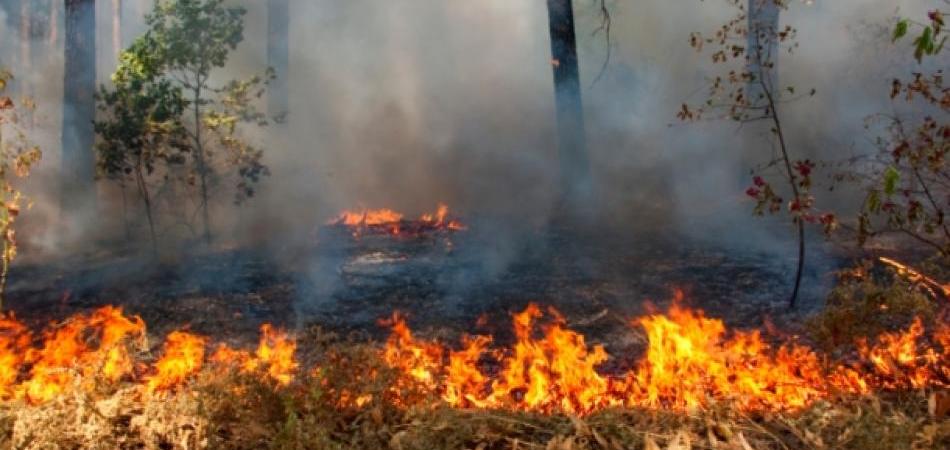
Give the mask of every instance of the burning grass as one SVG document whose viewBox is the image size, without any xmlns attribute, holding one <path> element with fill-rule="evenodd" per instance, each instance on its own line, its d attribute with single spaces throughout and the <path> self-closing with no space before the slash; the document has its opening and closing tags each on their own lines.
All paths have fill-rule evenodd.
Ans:
<svg viewBox="0 0 950 450">
<path fill-rule="evenodd" d="M 590 344 L 555 311 L 534 305 L 513 315 L 514 343 L 498 346 L 490 336 L 468 336 L 456 348 L 416 337 L 399 313 L 384 322 L 393 330 L 385 345 L 342 340 L 313 330 L 297 338 L 266 324 L 255 349 L 235 349 L 183 330 L 170 333 L 152 357 L 148 354 L 144 322 L 110 306 L 51 326 L 36 338 L 12 316 L 0 323 L 0 379 L 4 402 L 0 403 L 0 439 L 4 448 L 489 448 L 670 448 L 939 448 L 949 443 L 950 326 L 927 327 L 919 318 L 905 328 L 855 343 L 855 353 L 835 359 L 795 343 L 771 345 L 756 331 L 730 331 L 718 320 L 680 306 L 631 321 L 631 332 L 645 335 L 645 355 L 625 371 L 604 372 L 598 369 L 611 358 L 602 346 Z"/>
</svg>

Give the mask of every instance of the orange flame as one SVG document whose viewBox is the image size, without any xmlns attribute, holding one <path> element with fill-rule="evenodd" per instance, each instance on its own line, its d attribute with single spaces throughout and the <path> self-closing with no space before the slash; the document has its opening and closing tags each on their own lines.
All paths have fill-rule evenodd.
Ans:
<svg viewBox="0 0 950 450">
<path fill-rule="evenodd" d="M 57 397 L 73 386 L 88 388 L 96 380 L 113 383 L 126 379 L 136 382 L 134 358 L 130 351 L 130 343 L 145 351 L 145 325 L 141 318 L 124 316 L 121 308 L 107 306 L 85 315 L 77 315 L 60 324 L 51 325 L 42 335 L 42 344 L 36 348 L 32 347 L 32 336 L 27 327 L 10 315 L 0 315 L 0 399 L 21 398 L 32 403 L 41 403 Z M 261 328 L 260 341 L 255 353 L 231 350 L 223 345 L 212 358 L 215 362 L 240 361 L 241 371 L 262 373 L 282 386 L 291 383 L 298 367 L 295 357 L 296 343 L 287 333 L 265 323 Z M 155 363 L 150 375 L 140 379 L 146 389 L 151 392 L 170 390 L 184 383 L 203 368 L 207 338 L 182 331 L 176 331 L 169 334 L 163 346 L 162 355 Z"/>
<path fill-rule="evenodd" d="M 268 376 L 281 385 L 286 385 L 292 382 L 298 365 L 294 358 L 296 350 L 296 342 L 288 336 L 286 332 L 274 329 L 271 324 L 263 324 L 261 328 L 261 337 L 256 351 L 253 355 L 246 351 L 234 350 L 226 345 L 222 344 L 211 357 L 211 361 L 220 364 L 237 366 L 242 373 L 248 374 L 256 372 L 265 368 Z"/>
<path fill-rule="evenodd" d="M 397 312 L 393 314 L 392 318 L 382 323 L 392 326 L 392 333 L 387 342 L 383 355 L 384 360 L 394 367 L 400 369 L 416 381 L 428 386 L 435 386 L 436 376 L 442 365 L 443 348 L 437 344 L 415 339 L 404 318 Z"/>
<path fill-rule="evenodd" d="M 335 218 L 327 223 L 331 225 L 341 225 L 358 229 L 367 228 L 374 229 L 380 232 L 393 235 L 416 234 L 425 230 L 440 230 L 444 229 L 456 231 L 467 229 L 461 222 L 450 218 L 449 207 L 441 202 L 435 212 L 422 214 L 417 221 L 404 220 L 404 215 L 389 209 L 385 209 L 354 211 L 347 210 L 342 212 Z M 359 236 L 362 231 L 354 231 L 354 236 Z"/>
<path fill-rule="evenodd" d="M 99 309 L 87 316 L 81 315 L 44 334 L 44 343 L 41 349 L 27 351 L 26 360 L 33 363 L 29 379 L 20 386 L 19 393 L 34 403 L 47 401 L 61 393 L 80 375 L 88 377 L 98 373 L 108 380 L 115 382 L 132 371 L 132 361 L 124 342 L 132 338 L 144 339 L 145 325 L 139 317 L 126 318 L 120 308 L 108 306 Z M 98 340 L 98 346 L 91 346 L 87 343 L 92 340 Z"/>
<path fill-rule="evenodd" d="M 27 350 L 31 341 L 31 336 L 28 329 L 11 315 L 7 316 L 0 316 L 0 398 L 4 399 L 13 395 L 12 387 L 16 382 L 21 366 L 24 362 Z"/>
<path fill-rule="evenodd" d="M 796 409 L 839 394 L 862 394 L 878 389 L 918 389 L 947 386 L 950 379 L 950 325 L 942 323 L 928 334 L 921 320 L 916 320 L 905 330 L 887 333 L 858 345 L 857 359 L 849 365 L 832 365 L 805 346 L 792 344 L 772 346 L 756 331 L 729 331 L 721 321 L 675 304 L 664 314 L 653 314 L 631 322 L 632 326 L 644 330 L 647 345 L 643 357 L 625 372 L 605 373 L 600 370 L 609 357 L 603 346 L 589 344 L 583 335 L 569 329 L 561 315 L 551 308 L 545 311 L 533 304 L 513 316 L 514 342 L 510 348 L 492 348 L 492 337 L 465 336 L 460 350 L 450 350 L 438 343 L 414 336 L 404 317 L 396 313 L 385 323 L 393 329 L 380 356 L 402 376 L 398 383 L 411 383 L 441 397 L 447 405 L 466 408 L 504 408 L 532 412 L 586 414 L 613 406 L 690 410 L 725 403 L 745 411 L 772 411 Z M 145 348 L 145 325 L 139 317 L 125 317 L 119 308 L 105 307 L 85 315 L 78 315 L 41 333 L 42 342 L 33 347 L 31 331 L 11 315 L 0 317 L 0 397 L 38 403 L 53 399 L 73 387 L 88 389 L 94 381 L 116 382 L 124 380 L 138 383 L 149 392 L 171 391 L 183 385 L 205 367 L 207 338 L 180 330 L 167 335 L 161 355 L 149 372 L 134 370 L 132 344 Z M 295 340 L 285 332 L 265 323 L 256 350 L 235 350 L 222 344 L 208 360 L 254 376 L 265 377 L 280 386 L 292 383 L 299 370 Z M 373 395 L 356 390 L 341 392 L 339 405 L 359 408 L 374 400 Z M 402 403 L 406 398 L 382 396 Z"/>
<path fill-rule="evenodd" d="M 330 222 L 330 224 L 352 226 L 362 226 L 383 225 L 397 223 L 403 218 L 403 215 L 392 210 L 388 209 L 380 209 L 376 210 L 364 210 L 360 212 L 348 211 L 344 211 L 335 219 Z"/>
<path fill-rule="evenodd" d="M 933 339 L 943 350 L 918 344 L 925 332 L 919 319 L 906 331 L 881 335 L 874 346 L 862 344 L 860 355 L 869 365 L 828 367 L 814 351 L 800 345 L 771 346 L 756 332 L 728 332 L 722 321 L 705 317 L 703 313 L 674 305 L 666 314 L 654 314 L 632 322 L 646 331 L 647 347 L 644 357 L 627 373 L 612 377 L 598 372 L 597 368 L 609 359 L 602 345 L 588 346 L 583 336 L 566 328 L 558 312 L 550 310 L 551 321 L 537 333 L 537 322 L 545 316 L 535 304 L 512 317 L 516 341 L 511 349 L 490 351 L 491 338 L 483 336 L 465 338 L 461 351 L 448 351 L 440 345 L 415 338 L 399 315 L 392 320 L 393 332 L 383 352 L 385 360 L 412 380 L 432 389 L 439 389 L 446 404 L 459 407 L 504 408 L 528 411 L 584 414 L 612 406 L 645 407 L 690 410 L 725 402 L 746 411 L 797 409 L 837 393 L 866 393 L 870 388 L 887 389 L 945 386 L 950 352 L 950 325 L 936 329 Z M 501 369 L 497 376 L 491 376 L 480 370 L 484 359 L 493 359 Z M 448 364 L 441 365 L 447 352 Z"/>
<path fill-rule="evenodd" d="M 198 372 L 202 367 L 207 339 L 201 336 L 196 335 L 181 331 L 175 331 L 168 336 L 163 348 L 163 355 L 155 364 L 156 373 L 147 379 L 147 389 L 151 392 L 168 390 L 182 384 L 190 377 Z"/>
</svg>

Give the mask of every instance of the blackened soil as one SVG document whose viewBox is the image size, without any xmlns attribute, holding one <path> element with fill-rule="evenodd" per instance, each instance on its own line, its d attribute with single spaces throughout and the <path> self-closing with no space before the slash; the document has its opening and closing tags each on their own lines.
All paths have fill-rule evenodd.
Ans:
<svg viewBox="0 0 950 450">
<path fill-rule="evenodd" d="M 388 333 L 376 323 L 396 311 L 407 313 L 411 327 L 420 335 L 455 342 L 461 334 L 492 334 L 500 342 L 510 341 L 510 315 L 532 302 L 559 310 L 570 327 L 585 334 L 590 343 L 604 343 L 618 365 L 642 343 L 642 335 L 630 319 L 668 307 L 676 289 L 684 291 L 684 303 L 702 309 L 736 327 L 761 327 L 766 318 L 781 328 L 792 329 L 801 316 L 820 304 L 838 261 L 826 257 L 808 267 L 800 309 L 789 313 L 785 305 L 791 289 L 793 256 L 781 261 L 772 256 L 723 249 L 670 236 L 607 236 L 570 231 L 530 230 L 515 233 L 490 224 L 459 232 L 441 230 L 412 237 L 366 236 L 355 238 L 341 227 L 325 227 L 312 245 L 281 254 L 251 250 L 215 251 L 162 264 L 140 256 L 78 258 L 49 264 L 14 267 L 6 304 L 21 318 L 35 327 L 107 304 L 118 305 L 146 320 L 151 334 L 159 337 L 174 329 L 183 328 L 232 342 L 255 341 L 260 323 L 269 322 L 296 330 L 316 326 L 332 331 L 381 339 Z"/>
</svg>

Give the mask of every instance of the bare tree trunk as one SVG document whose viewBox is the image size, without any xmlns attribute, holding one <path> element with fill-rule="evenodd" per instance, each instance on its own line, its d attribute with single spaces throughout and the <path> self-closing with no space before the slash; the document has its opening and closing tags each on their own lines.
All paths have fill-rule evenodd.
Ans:
<svg viewBox="0 0 950 450">
<path fill-rule="evenodd" d="M 75 231 L 76 227 L 93 218 L 96 201 L 93 121 L 95 114 L 95 104 L 94 95 L 96 87 L 95 0 L 65 0 L 64 91 L 62 139 L 62 184 L 61 209 L 68 229 Z"/>
<path fill-rule="evenodd" d="M 2 24 L 9 36 L 19 36 L 19 31 L 14 34 L 13 30 L 19 30 L 21 13 L 22 0 L 0 0 L 0 7 L 7 20 Z M 10 70 L 16 76 L 19 71 L 17 66 L 19 57 L 19 49 L 17 46 L 18 39 L 0 39 L 0 68 Z M 12 80 L 7 89 L 9 93 L 16 89 L 16 80 Z"/>
<path fill-rule="evenodd" d="M 119 56 L 123 49 L 122 44 L 122 31 L 121 27 L 122 9 L 121 0 L 112 0 L 112 48 L 115 66 L 117 65 Z"/>
<path fill-rule="evenodd" d="M 590 170 L 586 146 L 584 115 L 581 95 L 573 9 L 571 0 L 547 0 L 557 116 L 559 156 L 563 195 L 568 205 L 579 205 L 590 192 Z"/>
<path fill-rule="evenodd" d="M 51 4 L 49 22 L 48 46 L 51 50 L 55 49 L 58 44 L 59 38 L 60 14 L 61 12 L 59 0 L 50 0 Z M 53 58 L 53 52 L 50 52 L 50 57 Z"/>
<path fill-rule="evenodd" d="M 762 55 L 755 57 L 750 57 L 748 61 L 748 73 L 755 74 L 764 74 L 770 78 L 763 81 L 774 88 L 777 82 L 778 43 L 775 38 L 779 29 L 780 9 L 775 0 L 749 0 L 747 15 L 749 33 L 747 37 L 748 55 Z M 766 100 L 765 95 L 758 80 L 750 80 L 747 86 L 749 99 L 753 102 L 761 102 Z"/>
<path fill-rule="evenodd" d="M 289 48 L 290 0 L 268 0 L 268 26 L 267 51 L 268 65 L 275 70 L 276 78 L 269 87 L 268 96 L 268 113 L 279 122 L 283 121 L 289 112 Z"/>
<path fill-rule="evenodd" d="M 31 9 L 30 0 L 21 0 L 20 4 L 19 19 L 19 61 L 18 70 L 21 76 L 20 91 L 21 96 L 30 96 L 30 82 L 26 79 L 32 75 L 30 44 L 31 30 Z"/>
<path fill-rule="evenodd" d="M 47 63 L 47 59 L 51 53 L 52 47 L 48 45 L 47 36 L 50 32 L 52 16 L 52 7 L 56 0 L 30 0 L 31 4 L 31 9 L 29 31 L 30 47 L 29 52 L 29 56 L 31 71 L 39 74 L 44 73 Z M 28 120 L 31 127 L 36 125 L 37 118 L 32 109 L 28 111 L 29 116 Z M 31 93 L 32 96 L 36 96 L 38 91 L 34 88 Z"/>
</svg>

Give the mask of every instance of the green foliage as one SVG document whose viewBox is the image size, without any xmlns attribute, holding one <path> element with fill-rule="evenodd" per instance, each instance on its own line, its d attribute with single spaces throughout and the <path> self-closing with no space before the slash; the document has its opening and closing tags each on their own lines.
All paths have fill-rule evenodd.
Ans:
<svg viewBox="0 0 950 450">
<path fill-rule="evenodd" d="M 267 83 L 275 77 L 272 71 L 244 80 L 229 80 L 220 85 L 212 84 L 214 74 L 227 65 L 230 54 L 243 40 L 245 8 L 228 5 L 224 0 L 161 0 L 146 18 L 147 31 L 123 53 L 113 78 L 114 88 L 101 90 L 100 106 L 109 118 L 98 123 L 100 170 L 112 178 L 126 176 L 134 177 L 143 201 L 148 203 L 149 178 L 154 174 L 162 175 L 164 182 L 180 183 L 191 194 L 191 204 L 202 214 L 205 239 L 210 242 L 210 208 L 222 179 L 234 179 L 236 204 L 254 196 L 254 186 L 269 171 L 262 161 L 264 152 L 242 137 L 243 126 L 266 126 L 270 121 L 256 109 Z M 168 177 L 171 164 L 182 168 L 186 173 L 178 179 Z M 190 220 L 192 213 L 183 212 L 181 220 Z"/>
<path fill-rule="evenodd" d="M 157 240 L 149 180 L 160 169 L 167 174 L 169 165 L 185 163 L 187 150 L 186 135 L 181 119 L 187 105 L 179 88 L 170 81 L 162 77 L 161 60 L 155 57 L 157 53 L 153 40 L 139 39 L 120 56 L 120 63 L 112 78 L 113 88 L 100 87 L 98 106 L 103 113 L 100 119 L 95 122 L 95 130 L 99 137 L 97 145 L 99 175 L 123 183 L 128 179 L 133 182 L 144 205 L 154 251 L 157 251 Z"/>
<path fill-rule="evenodd" d="M 32 108 L 32 102 L 26 100 L 19 106 L 9 97 L 4 94 L 9 82 L 13 77 L 10 72 L 0 69 L 0 241 L 3 245 L 0 249 L 0 310 L 1 308 L 10 266 L 17 253 L 17 243 L 15 235 L 14 225 L 23 205 L 24 199 L 22 192 L 14 185 L 14 179 L 28 176 L 32 168 L 41 158 L 42 154 L 39 148 L 31 144 L 25 132 L 19 124 L 19 111 Z"/>
<path fill-rule="evenodd" d="M 914 56 L 917 61 L 921 63 L 925 56 L 933 56 L 938 54 L 942 51 L 947 40 L 945 32 L 944 14 L 939 10 L 934 10 L 928 13 L 928 23 L 923 24 L 914 22 L 913 24 L 919 26 L 921 30 L 920 34 L 915 37 L 913 41 L 914 51 Z M 892 41 L 896 42 L 908 34 L 912 22 L 906 18 L 898 21 L 894 29 Z"/>
</svg>

